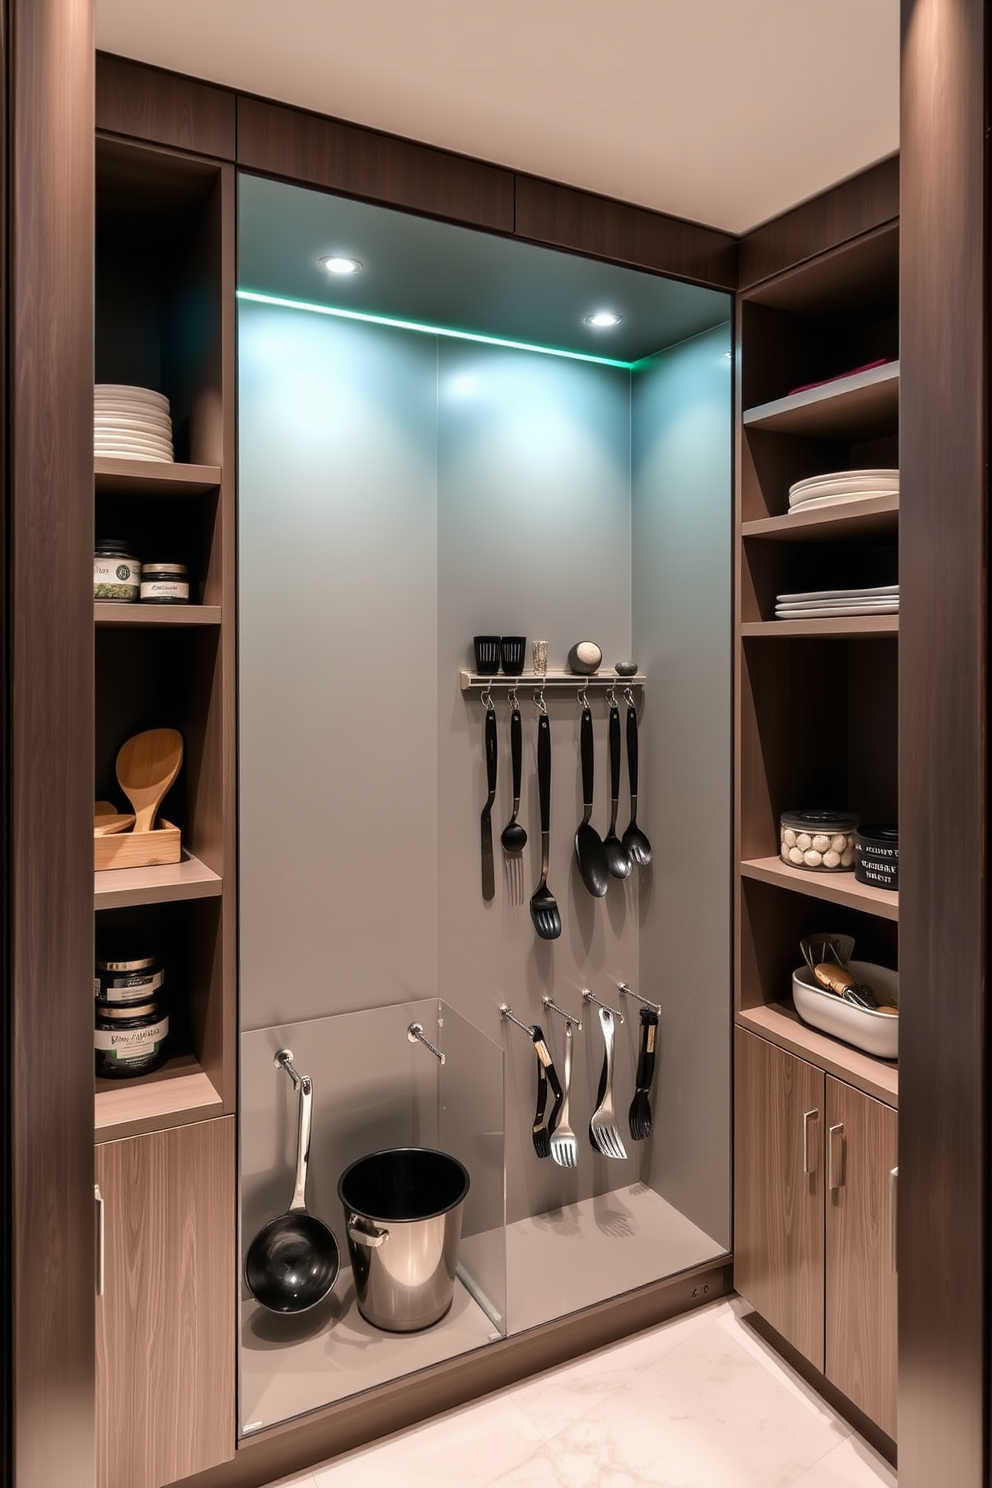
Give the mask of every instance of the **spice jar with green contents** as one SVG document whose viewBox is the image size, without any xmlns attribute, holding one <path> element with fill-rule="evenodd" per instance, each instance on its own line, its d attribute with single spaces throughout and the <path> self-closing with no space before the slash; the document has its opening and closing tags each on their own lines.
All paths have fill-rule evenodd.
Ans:
<svg viewBox="0 0 992 1488">
<path fill-rule="evenodd" d="M 123 539 L 105 538 L 97 541 L 94 554 L 94 602 L 127 603 L 137 602 L 139 598 L 141 575 L 141 562 L 128 551 L 128 545 Z"/>
</svg>

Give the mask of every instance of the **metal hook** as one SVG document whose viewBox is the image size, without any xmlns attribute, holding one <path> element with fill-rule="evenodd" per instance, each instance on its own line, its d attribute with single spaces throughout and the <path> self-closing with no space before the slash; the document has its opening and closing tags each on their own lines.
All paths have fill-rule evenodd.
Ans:
<svg viewBox="0 0 992 1488">
<path fill-rule="evenodd" d="M 616 706 L 619 706 L 616 691 L 615 683 L 611 681 L 608 685 L 605 695 L 605 702 L 607 707 L 611 709 Z"/>
<path fill-rule="evenodd" d="M 535 706 L 540 714 L 547 714 L 547 708 L 544 696 L 544 688 L 543 685 L 534 692 L 533 698 Z"/>
<path fill-rule="evenodd" d="M 507 701 L 510 712 L 518 710 L 517 688 L 516 685 L 509 685 L 507 693 Z"/>
<path fill-rule="evenodd" d="M 544 1007 L 560 1015 L 578 1031 L 582 1031 L 582 1022 L 578 1020 L 571 1014 L 562 1008 L 549 995 L 543 995 L 542 1000 Z"/>
<path fill-rule="evenodd" d="M 484 687 L 480 695 L 482 703 L 488 711 L 495 711 L 495 706 L 492 698 L 491 689 L 491 682 L 487 682 Z"/>
<path fill-rule="evenodd" d="M 584 1001 L 590 1001 L 609 1012 L 622 1024 L 626 1021 L 622 1010 L 615 1009 L 601 1000 L 589 990 L 583 990 L 581 994 Z"/>
<path fill-rule="evenodd" d="M 587 688 L 587 684 L 584 683 L 577 691 L 577 702 L 579 707 L 584 710 L 589 707 Z"/>
<path fill-rule="evenodd" d="M 627 685 L 624 689 L 623 694 L 623 699 L 628 706 L 632 708 L 636 708 L 636 704 L 634 694 L 631 686 Z"/>
<path fill-rule="evenodd" d="M 534 1032 L 533 1026 L 527 1026 L 514 1016 L 510 1007 L 506 1004 L 501 1004 L 499 1010 L 501 1019 L 509 1021 L 525 1032 L 530 1039 L 533 1040 Z"/>
<path fill-rule="evenodd" d="M 415 1022 L 409 1026 L 407 1033 L 408 1041 L 412 1043 L 420 1042 L 438 1059 L 441 1065 L 445 1064 L 445 1055 L 433 1044 L 426 1038 L 422 1024 Z"/>
<path fill-rule="evenodd" d="M 641 1003 L 645 1006 L 652 1009 L 660 1016 L 662 1012 L 661 1005 L 645 998 L 635 992 L 626 983 L 618 983 L 618 988 L 621 998 L 628 996 L 633 998 Z"/>
<path fill-rule="evenodd" d="M 273 1063 L 276 1068 L 281 1068 L 288 1074 L 292 1081 L 294 1089 L 298 1089 L 302 1082 L 309 1077 L 300 1075 L 294 1066 L 293 1061 L 295 1057 L 292 1050 L 287 1048 L 279 1051 L 274 1057 Z"/>
</svg>

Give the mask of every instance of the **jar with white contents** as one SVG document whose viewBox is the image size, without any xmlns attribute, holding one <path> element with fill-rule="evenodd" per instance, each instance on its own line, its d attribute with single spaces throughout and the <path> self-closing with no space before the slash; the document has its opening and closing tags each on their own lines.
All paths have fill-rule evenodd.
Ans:
<svg viewBox="0 0 992 1488">
<path fill-rule="evenodd" d="M 791 811 L 783 813 L 780 819 L 780 856 L 782 861 L 791 867 L 808 871 L 825 872 L 853 871 L 855 864 L 855 841 L 859 818 L 853 814 L 822 811 Z"/>
</svg>

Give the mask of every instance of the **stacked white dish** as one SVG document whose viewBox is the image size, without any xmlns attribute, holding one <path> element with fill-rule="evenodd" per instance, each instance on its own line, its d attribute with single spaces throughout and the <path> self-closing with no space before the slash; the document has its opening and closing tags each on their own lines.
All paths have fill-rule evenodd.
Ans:
<svg viewBox="0 0 992 1488">
<path fill-rule="evenodd" d="M 899 471 L 895 469 L 864 469 L 829 473 L 808 478 L 792 485 L 789 490 L 789 513 L 809 511 L 835 504 L 840 504 L 872 497 L 899 495 Z"/>
<path fill-rule="evenodd" d="M 94 432 L 94 450 L 97 457 L 170 462 L 174 460 L 169 399 L 159 392 L 141 387 L 97 383 L 95 391 Z"/>
<path fill-rule="evenodd" d="M 826 591 L 810 591 L 776 596 L 775 619 L 806 619 L 899 614 L 899 584 L 883 586 Z"/>
</svg>

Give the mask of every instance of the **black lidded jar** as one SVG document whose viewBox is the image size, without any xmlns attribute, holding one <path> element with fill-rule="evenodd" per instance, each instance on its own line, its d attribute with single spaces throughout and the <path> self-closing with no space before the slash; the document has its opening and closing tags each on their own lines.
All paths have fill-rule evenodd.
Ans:
<svg viewBox="0 0 992 1488">
<path fill-rule="evenodd" d="M 898 889 L 898 827 L 894 824 L 864 824 L 858 830 L 855 846 L 855 880 L 873 887 L 894 891 Z"/>
<path fill-rule="evenodd" d="M 129 1005 L 147 1002 L 161 995 L 165 982 L 163 962 L 156 956 L 141 956 L 122 959 L 118 953 L 114 958 L 96 959 L 94 994 L 99 1001 L 106 1004 Z"/>
<path fill-rule="evenodd" d="M 137 1077 L 158 1069 L 167 1060 L 169 1019 L 164 998 L 156 997 L 141 1003 L 122 1006 L 97 1001 L 94 1040 L 96 1073 L 98 1077 L 116 1079 Z"/>
<path fill-rule="evenodd" d="M 181 563 L 144 563 L 142 569 L 140 591 L 140 602 L 147 604 L 188 604 L 190 595 L 188 568 Z"/>
</svg>

